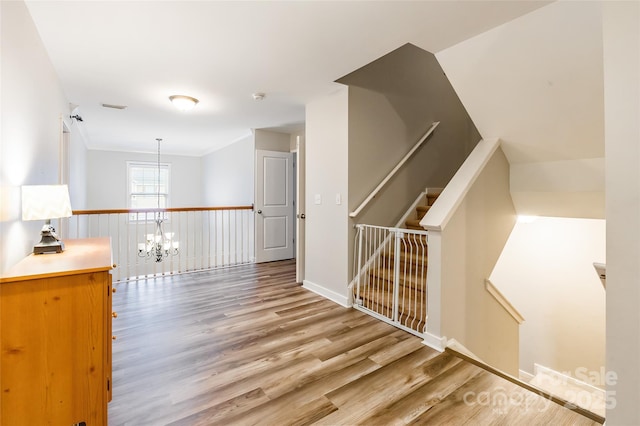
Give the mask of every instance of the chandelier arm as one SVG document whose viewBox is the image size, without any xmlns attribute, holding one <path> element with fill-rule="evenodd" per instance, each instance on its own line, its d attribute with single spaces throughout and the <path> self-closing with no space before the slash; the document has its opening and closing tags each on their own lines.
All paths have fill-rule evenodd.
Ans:
<svg viewBox="0 0 640 426">
<path fill-rule="evenodd" d="M 161 171 L 160 152 L 161 138 L 156 138 L 158 144 L 157 163 L 157 204 L 158 210 L 156 213 L 156 227 L 153 235 L 153 239 L 149 240 L 144 244 L 139 244 L 138 257 L 154 258 L 155 262 L 159 263 L 170 256 L 175 256 L 179 254 L 178 243 L 171 240 L 173 239 L 165 234 L 162 226 L 163 220 L 162 212 L 160 210 L 160 186 L 161 182 L 160 175 Z"/>
</svg>

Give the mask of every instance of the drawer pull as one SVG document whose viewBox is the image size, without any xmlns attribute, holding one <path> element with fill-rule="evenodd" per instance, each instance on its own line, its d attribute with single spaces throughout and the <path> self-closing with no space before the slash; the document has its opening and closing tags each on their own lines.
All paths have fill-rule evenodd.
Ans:
<svg viewBox="0 0 640 426">
<path fill-rule="evenodd" d="M 116 293 L 116 291 L 117 291 L 115 287 L 112 287 L 112 293 Z"/>
<path fill-rule="evenodd" d="M 112 316 L 113 318 L 117 318 L 118 316 L 117 312 L 112 312 Z"/>
<path fill-rule="evenodd" d="M 117 338 L 117 336 L 116 335 L 112 335 L 112 340 L 116 340 Z"/>
</svg>

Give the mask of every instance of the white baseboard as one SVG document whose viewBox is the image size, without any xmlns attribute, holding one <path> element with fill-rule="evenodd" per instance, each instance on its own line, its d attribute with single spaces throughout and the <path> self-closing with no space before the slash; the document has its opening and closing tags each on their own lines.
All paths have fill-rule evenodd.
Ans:
<svg viewBox="0 0 640 426">
<path fill-rule="evenodd" d="M 326 288 L 322 286 L 307 280 L 303 280 L 303 288 L 309 290 L 345 307 L 350 307 L 348 297 Z"/>
<path fill-rule="evenodd" d="M 534 374 L 536 375 L 540 373 L 545 374 L 552 377 L 557 380 L 580 388 L 587 391 L 591 392 L 600 393 L 604 398 L 605 390 L 597 387 L 585 382 L 579 380 L 573 377 L 549 368 L 536 363 L 534 363 Z"/>
<path fill-rule="evenodd" d="M 443 352 L 445 350 L 447 341 L 446 337 L 441 337 L 425 332 L 424 335 L 424 339 L 422 343 L 431 348 L 439 352 Z"/>
<path fill-rule="evenodd" d="M 519 379 L 528 383 L 530 380 L 534 378 L 534 375 L 523 370 L 519 370 Z"/>
</svg>

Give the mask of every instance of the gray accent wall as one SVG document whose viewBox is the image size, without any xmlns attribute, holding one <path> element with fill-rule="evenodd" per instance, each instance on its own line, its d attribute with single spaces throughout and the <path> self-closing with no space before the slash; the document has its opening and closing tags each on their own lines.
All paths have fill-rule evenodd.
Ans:
<svg viewBox="0 0 640 426">
<path fill-rule="evenodd" d="M 434 121 L 440 121 L 440 125 L 431 136 L 355 221 L 359 223 L 393 226 L 420 193 L 427 187 L 444 187 L 481 138 L 479 133 L 433 54 L 410 44 L 407 44 L 336 81 L 349 86 L 348 208 L 352 212 L 386 176 L 427 130 Z"/>
</svg>

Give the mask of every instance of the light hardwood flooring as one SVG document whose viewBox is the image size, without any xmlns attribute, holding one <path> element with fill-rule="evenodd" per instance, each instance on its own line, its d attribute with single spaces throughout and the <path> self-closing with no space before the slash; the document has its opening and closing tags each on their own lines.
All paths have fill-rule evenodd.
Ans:
<svg viewBox="0 0 640 426">
<path fill-rule="evenodd" d="M 294 261 L 284 261 L 117 284 L 113 304 L 118 316 L 112 323 L 117 340 L 113 344 L 113 399 L 109 407 L 109 425 L 289 425 L 316 424 L 324 425 L 461 424 L 591 425 L 596 423 L 489 373 L 449 353 L 440 353 L 423 345 L 420 339 L 353 309 L 344 308 L 304 289 L 295 283 Z"/>
</svg>

